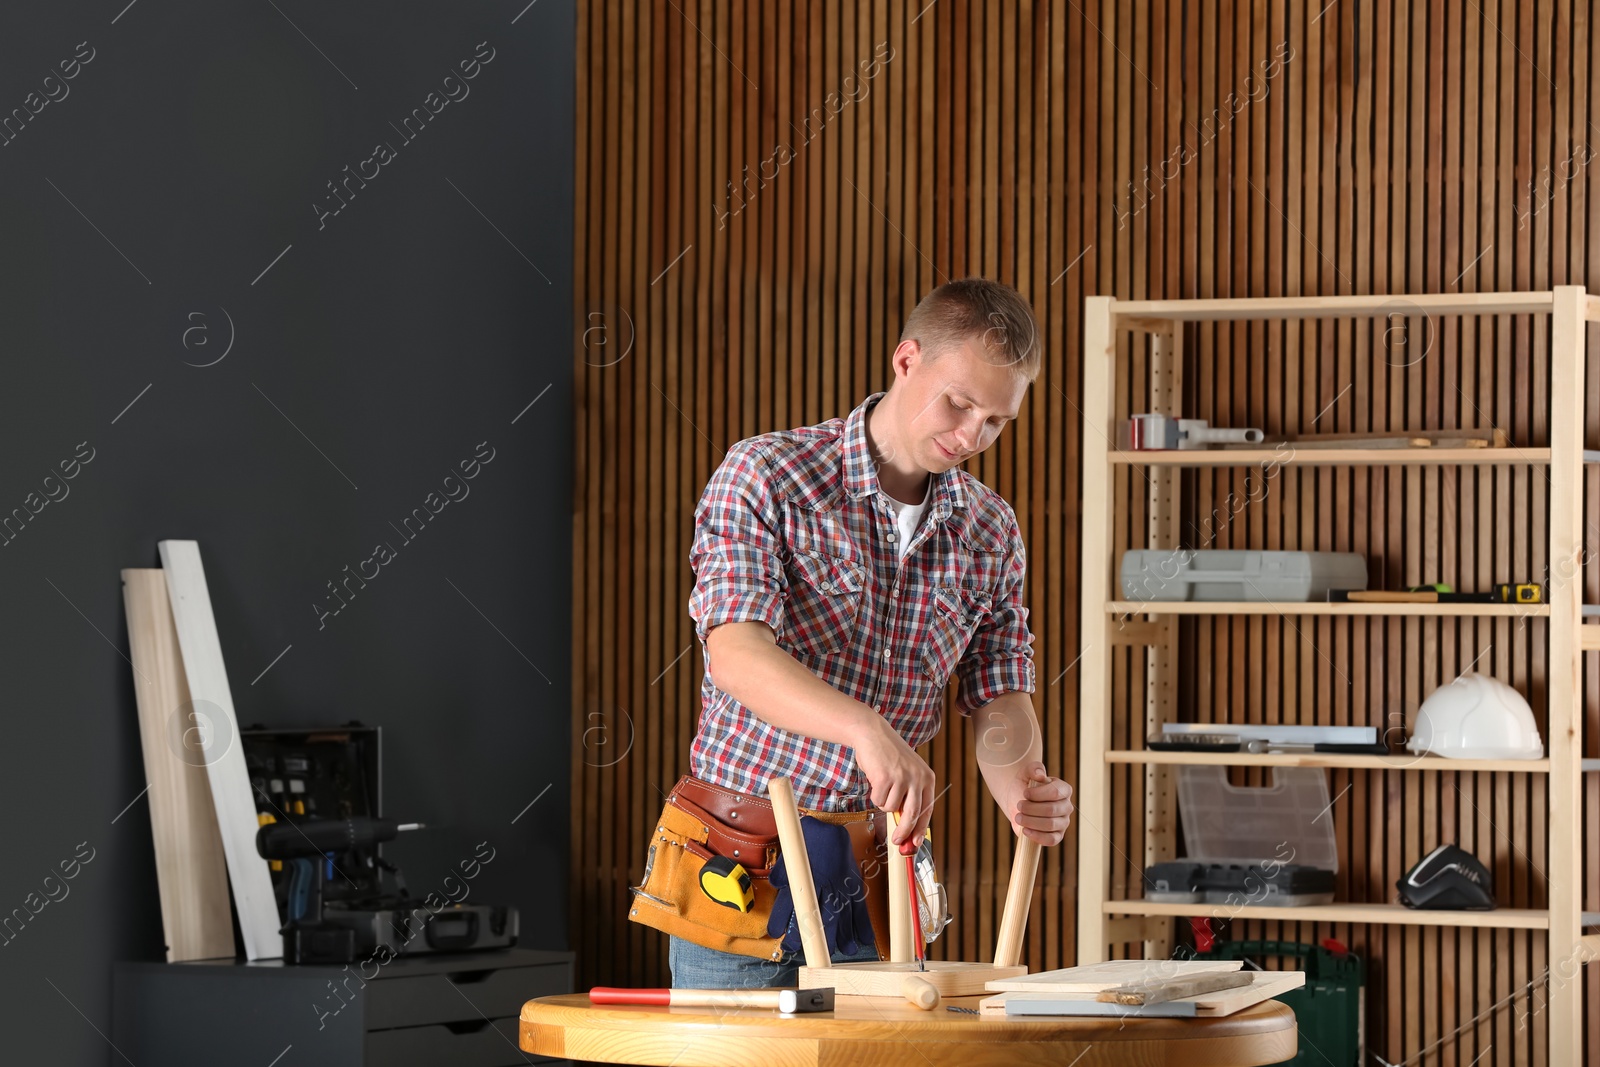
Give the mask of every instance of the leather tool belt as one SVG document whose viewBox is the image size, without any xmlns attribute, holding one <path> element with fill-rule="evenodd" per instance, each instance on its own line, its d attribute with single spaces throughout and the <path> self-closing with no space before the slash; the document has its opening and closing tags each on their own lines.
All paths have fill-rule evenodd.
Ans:
<svg viewBox="0 0 1600 1067">
<path fill-rule="evenodd" d="M 771 804 L 767 798 L 743 794 L 684 775 L 668 797 L 651 838 L 642 883 L 632 889 L 629 919 L 711 949 L 775 961 L 783 955 L 780 938 L 768 937 L 767 926 L 778 892 L 768 880 L 779 854 L 779 841 Z M 881 812 L 826 813 L 801 809 L 803 814 L 847 828 L 862 877 L 877 950 L 883 960 L 889 956 L 888 898 Z M 751 878 L 755 904 L 747 913 L 718 903 L 701 890 L 700 869 L 718 855 L 743 866 Z"/>
</svg>

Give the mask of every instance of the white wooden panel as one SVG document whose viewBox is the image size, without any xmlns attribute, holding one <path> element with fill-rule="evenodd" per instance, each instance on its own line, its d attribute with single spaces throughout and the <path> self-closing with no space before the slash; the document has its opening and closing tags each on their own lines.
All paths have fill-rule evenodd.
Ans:
<svg viewBox="0 0 1600 1067">
<path fill-rule="evenodd" d="M 197 541 L 168 540 L 158 543 L 191 697 L 198 713 L 203 710 L 217 717 L 206 740 L 205 762 L 247 956 L 250 960 L 281 957 L 280 923 L 267 864 L 254 849 L 258 823 L 219 639 Z"/>
</svg>

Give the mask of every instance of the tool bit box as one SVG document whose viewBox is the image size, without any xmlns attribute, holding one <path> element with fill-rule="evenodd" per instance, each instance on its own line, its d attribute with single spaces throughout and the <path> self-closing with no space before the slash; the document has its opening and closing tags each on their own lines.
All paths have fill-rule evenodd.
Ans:
<svg viewBox="0 0 1600 1067">
<path fill-rule="evenodd" d="M 1325 600 L 1330 589 L 1365 590 L 1368 582 L 1366 562 L 1362 555 L 1350 553 L 1259 550 L 1130 550 L 1123 555 L 1120 576 L 1124 599 L 1136 601 L 1275 602 L 1307 602 Z"/>
</svg>

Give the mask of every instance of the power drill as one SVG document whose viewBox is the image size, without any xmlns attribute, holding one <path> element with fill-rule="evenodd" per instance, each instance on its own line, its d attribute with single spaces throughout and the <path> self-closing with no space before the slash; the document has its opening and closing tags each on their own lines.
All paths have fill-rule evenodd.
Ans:
<svg viewBox="0 0 1600 1067">
<path fill-rule="evenodd" d="M 284 954 L 285 963 L 351 962 L 355 959 L 354 931 L 324 922 L 323 901 L 325 882 L 338 854 L 373 849 L 378 844 L 395 839 L 399 832 L 424 828 L 422 823 L 398 823 L 392 819 L 356 817 L 347 819 L 315 819 L 267 823 L 259 829 L 256 840 L 257 851 L 264 859 L 284 861 L 292 868 L 285 907 Z"/>
</svg>

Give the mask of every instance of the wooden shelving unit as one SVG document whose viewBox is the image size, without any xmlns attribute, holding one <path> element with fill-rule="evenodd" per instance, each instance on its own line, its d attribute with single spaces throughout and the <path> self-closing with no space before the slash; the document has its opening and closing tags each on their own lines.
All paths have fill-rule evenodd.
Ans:
<svg viewBox="0 0 1600 1067">
<path fill-rule="evenodd" d="M 1147 546 L 1181 548 L 1180 497 L 1183 469 L 1293 464 L 1324 467 L 1537 465 L 1549 479 L 1546 561 L 1577 560 L 1582 554 L 1584 343 L 1586 322 L 1600 322 L 1600 299 L 1573 285 L 1544 292 L 1136 301 L 1090 296 L 1085 303 L 1084 388 L 1084 501 L 1104 501 L 1098 520 L 1086 519 L 1082 545 L 1081 763 L 1077 793 L 1080 826 L 1110 826 L 1112 766 L 1143 767 L 1146 836 L 1143 857 L 1117 856 L 1117 863 L 1152 862 L 1173 857 L 1176 795 L 1168 773 L 1172 766 L 1214 764 L 1250 767 L 1305 766 L 1389 772 L 1496 772 L 1538 775 L 1547 781 L 1547 909 L 1501 909 L 1490 912 L 1423 912 L 1392 903 L 1344 903 L 1298 908 L 1157 903 L 1112 897 L 1112 840 L 1105 830 L 1079 832 L 1078 940 L 1080 965 L 1107 959 L 1113 944 L 1144 942 L 1146 956 L 1170 952 L 1171 918 L 1211 914 L 1234 918 L 1388 925 L 1472 927 L 1548 931 L 1547 960 L 1557 961 L 1600 959 L 1600 933 L 1584 933 L 1599 917 L 1582 913 L 1584 843 L 1580 807 L 1582 775 L 1600 763 L 1582 760 L 1581 654 L 1600 647 L 1600 626 L 1583 626 L 1579 582 L 1551 580 L 1547 605 L 1134 602 L 1117 599 L 1121 545 L 1114 543 L 1115 476 L 1142 467 L 1147 487 Z M 1200 615 L 1375 616 L 1517 616 L 1547 618 L 1547 759 L 1531 761 L 1322 754 L 1177 753 L 1111 748 L 1112 717 L 1143 705 L 1144 722 L 1122 732 L 1138 738 L 1159 729 L 1176 687 L 1179 617 Z M 1119 417 L 1114 391 L 1120 337 L 1129 330 L 1149 338 L 1143 383 L 1155 412 L 1181 415 L 1185 322 L 1383 317 L 1397 309 L 1433 316 L 1512 314 L 1549 315 L 1549 447 L 1489 449 L 1306 449 L 1286 455 L 1285 448 L 1215 451 L 1124 452 L 1113 449 Z M 1582 981 L 1548 984 L 1549 1063 L 1577 1063 L 1582 1060 Z M 1113 699 L 1113 658 L 1133 646 L 1145 649 L 1144 701 L 1125 695 L 1119 713 Z"/>
</svg>

